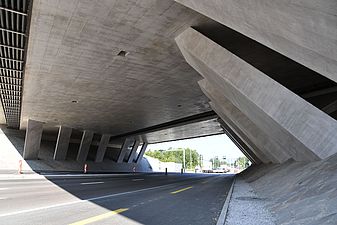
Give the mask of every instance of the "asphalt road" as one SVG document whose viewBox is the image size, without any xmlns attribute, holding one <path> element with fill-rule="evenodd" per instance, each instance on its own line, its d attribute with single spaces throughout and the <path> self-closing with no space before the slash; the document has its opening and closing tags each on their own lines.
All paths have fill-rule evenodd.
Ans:
<svg viewBox="0 0 337 225">
<path fill-rule="evenodd" d="M 80 176 L 65 176 L 61 177 L 51 176 L 46 180 L 42 179 L 14 180 L 0 180 L 0 223 L 5 225 L 14 224 L 24 225 L 29 224 L 35 225 L 64 224 L 80 225 L 87 224 L 118 224 L 129 225 L 133 224 L 166 225 L 183 225 L 187 224 L 196 225 L 216 224 L 233 179 L 232 175 L 178 174 L 170 174 L 166 176 L 162 174 L 111 175 Z"/>
</svg>

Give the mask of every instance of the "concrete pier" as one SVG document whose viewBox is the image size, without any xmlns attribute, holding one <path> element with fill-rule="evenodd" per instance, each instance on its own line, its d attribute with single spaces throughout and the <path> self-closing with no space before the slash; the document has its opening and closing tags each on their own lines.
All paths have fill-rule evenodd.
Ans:
<svg viewBox="0 0 337 225">
<path fill-rule="evenodd" d="M 98 149 L 96 155 L 95 162 L 101 162 L 103 161 L 106 150 L 109 143 L 110 137 L 111 136 L 107 134 L 103 134 L 100 141 Z"/>
<path fill-rule="evenodd" d="M 148 144 L 147 142 L 143 142 L 143 144 L 139 153 L 136 159 L 136 163 L 139 163 L 143 157 L 144 154 L 147 148 Z"/>
<path fill-rule="evenodd" d="M 133 146 L 130 154 L 128 159 L 128 163 L 132 163 L 135 159 L 136 153 L 138 148 L 140 144 L 140 141 L 138 140 L 136 140 Z"/>
<path fill-rule="evenodd" d="M 38 159 L 38 155 L 39 153 L 41 140 L 43 129 L 43 123 L 41 122 L 29 119 L 28 122 L 26 131 L 25 142 L 24 147 L 23 158 L 31 160 Z"/>
<path fill-rule="evenodd" d="M 131 146 L 132 146 L 135 141 L 134 139 L 130 138 L 126 138 L 123 144 L 119 154 L 118 156 L 117 163 L 122 163 L 127 152 L 130 147 Z"/>
<path fill-rule="evenodd" d="M 65 160 L 66 158 L 67 153 L 69 145 L 71 134 L 73 129 L 65 126 L 60 126 L 55 149 L 54 156 L 54 160 Z"/>
<path fill-rule="evenodd" d="M 79 149 L 77 156 L 77 160 L 78 162 L 82 162 L 86 161 L 90 148 L 90 147 L 92 140 L 93 136 L 93 132 L 91 131 L 85 130 L 83 133 Z"/>
</svg>

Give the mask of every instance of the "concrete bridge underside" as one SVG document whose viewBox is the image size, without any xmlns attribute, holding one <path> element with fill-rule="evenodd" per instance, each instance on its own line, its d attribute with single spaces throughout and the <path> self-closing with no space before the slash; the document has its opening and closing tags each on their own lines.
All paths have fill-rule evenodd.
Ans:
<svg viewBox="0 0 337 225">
<path fill-rule="evenodd" d="M 145 1 L 97 1 L 65 0 L 57 1 L 35 0 L 22 0 L 15 3 L 4 3 L 0 9 L 2 21 L 9 25 L 0 31 L 5 35 L 22 35 L 22 46 L 2 39 L 1 48 L 3 59 L 1 79 L 1 99 L 0 122 L 26 131 L 23 158 L 33 160 L 38 159 L 41 142 L 49 141 L 54 143 L 53 161 L 65 161 L 72 155 L 72 159 L 82 163 L 89 159 L 98 164 L 109 158 L 118 163 L 138 163 L 149 143 L 226 133 L 254 164 L 283 163 L 290 160 L 308 162 L 326 159 L 337 153 L 337 60 L 337 6 L 335 1 L 327 0 L 318 5 L 312 0 L 300 2 L 256 0 L 248 2 L 208 0 Z M 23 51 L 21 58 L 7 58 L 4 48 Z M 11 18 L 24 21 L 22 27 L 10 25 Z M 7 61 L 21 63 L 19 68 Z M 12 116 L 12 109 L 21 116 Z"/>
</svg>

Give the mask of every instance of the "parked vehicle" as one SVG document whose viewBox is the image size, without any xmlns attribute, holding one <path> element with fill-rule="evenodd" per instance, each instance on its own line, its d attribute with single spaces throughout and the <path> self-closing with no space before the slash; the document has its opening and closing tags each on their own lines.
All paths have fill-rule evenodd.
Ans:
<svg viewBox="0 0 337 225">
<path fill-rule="evenodd" d="M 226 173 L 226 170 L 223 168 L 219 167 L 215 169 L 214 168 L 213 173 Z"/>
</svg>

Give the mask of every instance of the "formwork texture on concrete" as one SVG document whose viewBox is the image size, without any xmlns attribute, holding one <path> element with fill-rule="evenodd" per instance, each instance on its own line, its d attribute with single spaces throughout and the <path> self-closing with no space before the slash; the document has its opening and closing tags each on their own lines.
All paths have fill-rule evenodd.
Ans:
<svg viewBox="0 0 337 225">
<path fill-rule="evenodd" d="M 23 97 L 21 129 L 25 129 L 27 119 L 32 118 L 46 123 L 45 130 L 48 126 L 63 125 L 82 130 L 91 130 L 98 133 L 115 135 L 132 131 L 171 121 L 211 110 L 205 97 L 198 87 L 196 82 L 201 78 L 185 61 L 181 55 L 174 41 L 174 37 L 188 27 L 204 22 L 207 18 L 171 0 L 163 1 L 146 0 L 142 1 L 127 0 L 123 1 L 92 1 L 70 0 L 55 1 L 35 0 L 33 7 L 26 70 L 25 85 Z M 210 132 L 217 133 L 219 124 L 211 123 L 204 125 L 209 127 Z M 123 51 L 129 54 L 118 54 Z"/>
</svg>

